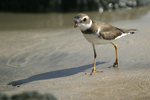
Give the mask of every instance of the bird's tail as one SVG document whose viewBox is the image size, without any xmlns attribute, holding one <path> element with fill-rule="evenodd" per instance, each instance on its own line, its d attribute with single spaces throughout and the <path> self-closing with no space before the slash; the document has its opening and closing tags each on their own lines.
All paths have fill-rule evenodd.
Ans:
<svg viewBox="0 0 150 100">
<path fill-rule="evenodd" d="M 135 29 L 127 29 L 128 31 L 128 33 L 132 34 L 136 33 L 134 32 L 139 30 Z"/>
<path fill-rule="evenodd" d="M 139 30 L 136 29 L 128 29 L 129 34 L 134 34 L 136 30 L 137 31 Z"/>
<path fill-rule="evenodd" d="M 115 38 L 115 40 L 120 38 L 129 34 L 134 34 L 134 31 L 137 31 L 137 29 L 124 29 L 116 28 L 122 32 L 122 34 L 121 35 Z"/>
<path fill-rule="evenodd" d="M 133 32 L 138 30 L 136 29 L 118 29 L 124 33 L 128 33 L 133 34 L 136 32 Z"/>
<path fill-rule="evenodd" d="M 139 31 L 136 29 L 126 29 L 129 31 Z"/>
</svg>

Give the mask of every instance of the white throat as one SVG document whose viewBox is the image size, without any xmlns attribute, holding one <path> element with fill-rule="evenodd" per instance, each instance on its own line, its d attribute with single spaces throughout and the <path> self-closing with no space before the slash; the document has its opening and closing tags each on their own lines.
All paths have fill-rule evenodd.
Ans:
<svg viewBox="0 0 150 100">
<path fill-rule="evenodd" d="M 84 31 L 90 28 L 92 24 L 92 20 L 91 19 L 89 24 L 85 24 L 81 23 L 80 24 L 79 26 L 80 30 Z"/>
</svg>

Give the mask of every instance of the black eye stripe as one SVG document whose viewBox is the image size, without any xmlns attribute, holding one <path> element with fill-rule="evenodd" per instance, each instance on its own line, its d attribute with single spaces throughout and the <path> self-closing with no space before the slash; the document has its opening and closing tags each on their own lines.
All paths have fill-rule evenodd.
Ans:
<svg viewBox="0 0 150 100">
<path fill-rule="evenodd" d="M 85 18 L 83 19 L 84 23 L 87 19 Z"/>
</svg>

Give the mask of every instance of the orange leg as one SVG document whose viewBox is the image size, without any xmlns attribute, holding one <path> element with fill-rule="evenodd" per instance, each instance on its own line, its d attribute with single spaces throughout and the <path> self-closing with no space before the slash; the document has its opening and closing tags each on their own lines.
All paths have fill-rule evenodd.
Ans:
<svg viewBox="0 0 150 100">
<path fill-rule="evenodd" d="M 95 67 L 96 65 L 96 59 L 97 55 L 96 54 L 95 45 L 93 44 L 94 57 L 94 66 L 92 72 L 89 74 L 92 74 L 96 72 L 100 72 L 98 71 L 97 71 Z"/>
<path fill-rule="evenodd" d="M 118 60 L 118 54 L 117 45 L 113 43 L 110 43 L 114 45 L 116 53 L 116 60 L 113 66 L 114 67 L 118 67 L 118 63 L 119 65 Z"/>
</svg>

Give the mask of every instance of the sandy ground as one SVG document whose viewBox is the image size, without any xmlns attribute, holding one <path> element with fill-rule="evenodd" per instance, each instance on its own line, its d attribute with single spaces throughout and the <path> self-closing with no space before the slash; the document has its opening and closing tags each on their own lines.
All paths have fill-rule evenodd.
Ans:
<svg viewBox="0 0 150 100">
<path fill-rule="evenodd" d="M 150 19 L 149 21 L 150 16 L 149 7 L 145 8 L 141 8 L 136 15 L 136 19 L 131 17 L 131 15 L 126 15 L 132 18 L 125 19 L 120 20 L 116 22 L 112 21 L 111 24 L 122 28 L 136 28 L 140 30 L 133 35 L 129 35 L 114 42 L 118 45 L 119 61 L 119 68 L 110 68 L 113 64 L 115 60 L 115 52 L 114 48 L 111 44 L 103 45 L 96 46 L 97 56 L 97 70 L 104 72 L 91 75 L 89 74 L 92 70 L 94 58 L 93 55 L 92 45 L 86 41 L 79 30 L 80 29 L 74 29 L 73 26 L 62 28 L 56 30 L 52 29 L 14 30 L 4 30 L 0 31 L 0 48 L 1 46 L 0 55 L 0 92 L 10 95 L 18 93 L 25 91 L 37 91 L 41 93 L 51 93 L 60 100 L 123 100 L 129 99 L 130 100 L 150 100 L 150 34 Z M 144 11 L 146 12 L 141 15 Z"/>
</svg>

